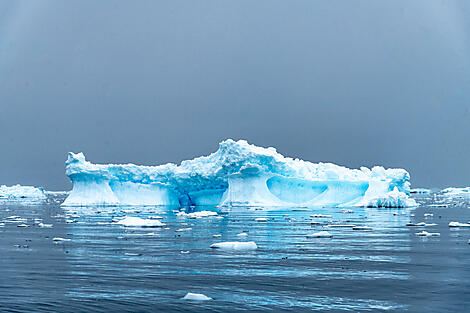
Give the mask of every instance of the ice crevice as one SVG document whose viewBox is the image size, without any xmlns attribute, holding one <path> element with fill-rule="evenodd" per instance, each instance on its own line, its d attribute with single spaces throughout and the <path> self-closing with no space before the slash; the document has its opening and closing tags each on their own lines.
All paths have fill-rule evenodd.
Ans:
<svg viewBox="0 0 470 313">
<path fill-rule="evenodd" d="M 243 140 L 236 141 L 229 139 L 220 143 L 217 151 L 209 155 L 185 161 L 178 165 L 170 163 L 158 166 L 140 166 L 132 164 L 94 164 L 86 160 L 83 153 L 70 153 L 66 162 L 66 173 L 73 183 L 73 189 L 63 204 L 65 206 L 108 205 L 157 205 L 202 206 L 207 205 L 230 206 L 288 206 L 295 205 L 318 206 L 366 206 L 403 207 L 417 205 L 410 197 L 410 176 L 405 169 L 386 169 L 380 166 L 370 168 L 350 169 L 330 163 L 316 163 L 285 157 L 272 148 L 264 148 L 249 144 Z"/>
</svg>

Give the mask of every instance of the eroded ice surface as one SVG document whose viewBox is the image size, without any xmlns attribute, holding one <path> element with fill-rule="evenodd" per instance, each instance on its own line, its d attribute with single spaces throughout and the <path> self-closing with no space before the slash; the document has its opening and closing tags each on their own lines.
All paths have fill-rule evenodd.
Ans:
<svg viewBox="0 0 470 313">
<path fill-rule="evenodd" d="M 66 172 L 73 183 L 73 189 L 63 205 L 68 206 L 101 205 L 178 205 L 182 206 L 197 205 L 241 206 L 289 206 L 293 205 L 316 206 L 358 206 L 401 207 L 412 206 L 416 204 L 409 196 L 410 191 L 409 174 L 405 169 L 388 169 L 378 166 L 372 168 L 350 169 L 330 163 L 316 163 L 285 157 L 272 148 L 264 148 L 249 144 L 243 140 L 235 141 L 230 139 L 220 143 L 217 151 L 209 155 L 182 162 L 180 165 L 168 164 L 157 166 L 138 166 L 133 164 L 119 165 L 112 164 L 106 165 L 93 164 L 87 161 L 82 153 L 70 153 L 66 165 Z"/>
<path fill-rule="evenodd" d="M 28 199 L 41 200 L 46 199 L 46 195 L 43 189 L 31 186 L 24 186 L 18 185 L 10 186 L 0 185 L 0 200 L 3 199 L 15 200 L 16 199 Z"/>
</svg>

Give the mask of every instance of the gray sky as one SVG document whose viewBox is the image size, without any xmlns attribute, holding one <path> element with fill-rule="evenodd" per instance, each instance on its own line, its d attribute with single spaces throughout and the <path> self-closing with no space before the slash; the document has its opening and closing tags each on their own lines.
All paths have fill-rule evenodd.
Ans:
<svg viewBox="0 0 470 313">
<path fill-rule="evenodd" d="M 274 1 L 82 1 L 38 1 L 0 0 L 0 184 L 31 184 L 53 189 L 67 189 L 71 187 L 63 171 L 67 151 L 83 151 L 90 161 L 102 163 L 131 163 L 154 165 L 169 162 L 176 162 L 215 151 L 219 141 L 226 138 L 243 139 L 258 145 L 276 147 L 282 154 L 316 162 L 325 161 L 353 167 L 379 165 L 405 168 L 410 172 L 413 186 L 470 185 L 470 1 L 374 1 Z"/>
</svg>

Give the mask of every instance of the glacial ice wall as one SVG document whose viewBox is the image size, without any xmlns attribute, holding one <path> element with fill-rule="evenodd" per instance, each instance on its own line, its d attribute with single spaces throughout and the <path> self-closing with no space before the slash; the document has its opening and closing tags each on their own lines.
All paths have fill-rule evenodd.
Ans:
<svg viewBox="0 0 470 313">
<path fill-rule="evenodd" d="M 293 205 L 314 206 L 382 206 L 405 207 L 417 204 L 409 197 L 410 190 L 409 175 L 405 169 L 388 169 L 378 166 L 371 168 L 350 169 L 330 163 L 316 163 L 285 157 L 272 148 L 264 148 L 249 144 L 243 140 L 236 141 L 229 139 L 220 143 L 217 151 L 209 155 L 185 161 L 178 165 L 170 163 L 158 166 L 139 166 L 132 164 L 111 164 L 103 165 L 87 162 L 83 153 L 70 153 L 66 162 L 66 173 L 73 183 L 73 189 L 63 205 L 68 206 L 103 205 L 179 205 L 260 206 L 289 206 Z"/>
</svg>

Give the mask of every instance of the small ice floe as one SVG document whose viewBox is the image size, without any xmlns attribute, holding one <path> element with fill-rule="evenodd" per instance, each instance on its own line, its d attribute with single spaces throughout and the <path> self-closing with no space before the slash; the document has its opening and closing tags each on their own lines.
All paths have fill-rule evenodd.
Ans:
<svg viewBox="0 0 470 313">
<path fill-rule="evenodd" d="M 372 227 L 366 226 L 355 226 L 351 229 L 354 230 L 365 231 L 369 231 L 373 229 Z"/>
<path fill-rule="evenodd" d="M 203 294 L 195 293 L 188 292 L 182 299 L 184 300 L 199 301 L 206 301 L 211 300 L 213 299 Z"/>
<path fill-rule="evenodd" d="M 193 229 L 189 227 L 187 228 L 181 228 L 176 230 L 176 232 L 181 232 L 190 231 Z"/>
<path fill-rule="evenodd" d="M 350 224 L 327 224 L 329 225 L 325 225 L 324 227 L 335 228 L 349 228 L 356 227 L 356 225 Z"/>
<path fill-rule="evenodd" d="M 341 213 L 345 214 L 354 213 L 354 211 L 350 209 L 343 209 L 342 208 Z"/>
<path fill-rule="evenodd" d="M 319 231 L 321 232 L 317 232 L 309 234 L 306 235 L 307 238 L 331 238 L 332 236 L 332 234 L 326 231 Z"/>
<path fill-rule="evenodd" d="M 11 220 L 21 218 L 20 216 L 12 215 L 14 216 L 9 216 L 4 219 L 7 219 Z"/>
<path fill-rule="evenodd" d="M 219 234 L 215 234 L 214 233 L 213 238 L 219 238 L 223 236 Z"/>
<path fill-rule="evenodd" d="M 22 223 L 23 224 L 18 224 L 17 227 L 21 227 L 26 228 L 24 227 L 29 227 L 29 225 Z"/>
<path fill-rule="evenodd" d="M 52 228 L 53 226 L 53 224 L 45 224 L 41 222 L 41 223 L 36 224 L 39 226 L 37 227 L 46 228 Z"/>
<path fill-rule="evenodd" d="M 59 242 L 71 241 L 71 239 L 58 237 L 55 237 L 52 239 L 53 241 L 58 243 Z"/>
<path fill-rule="evenodd" d="M 424 223 L 426 222 L 413 223 L 409 222 L 411 223 L 407 223 L 406 226 L 413 227 L 426 227 L 437 226 L 437 224 L 435 223 Z"/>
<path fill-rule="evenodd" d="M 114 224 L 116 224 L 128 227 L 160 227 L 165 226 L 165 224 L 158 220 L 144 219 L 138 217 L 134 217 L 126 216 L 125 218 L 116 223 Z"/>
<path fill-rule="evenodd" d="M 170 230 L 170 227 L 165 227 L 164 230 Z"/>
<path fill-rule="evenodd" d="M 225 242 L 215 243 L 210 246 L 210 248 L 217 249 L 226 250 L 241 251 L 245 251 L 256 250 L 257 246 L 255 242 L 253 241 L 249 241 L 251 242 Z"/>
<path fill-rule="evenodd" d="M 150 216 L 147 218 L 152 219 L 163 219 L 163 217 L 161 216 Z"/>
<path fill-rule="evenodd" d="M 433 217 L 433 213 L 424 213 L 424 217 Z"/>
<path fill-rule="evenodd" d="M 246 237 L 249 235 L 247 233 L 243 232 L 244 233 L 240 233 L 235 236 L 242 237 Z"/>
<path fill-rule="evenodd" d="M 126 256 L 140 256 L 143 254 L 139 253 L 131 253 L 127 252 L 123 254 Z"/>
<path fill-rule="evenodd" d="M 1 222 L 0 223 L 0 227 L 4 227 L 5 225 L 5 223 Z"/>
<path fill-rule="evenodd" d="M 268 222 L 268 219 L 266 218 L 256 218 L 255 221 L 258 222 Z"/>
<path fill-rule="evenodd" d="M 179 212 L 176 214 L 177 216 L 186 217 L 193 219 L 201 218 L 205 217 L 216 216 L 218 215 L 218 213 L 213 211 L 200 211 L 196 212 L 189 213 L 183 212 Z"/>
<path fill-rule="evenodd" d="M 223 219 L 224 217 L 219 215 L 214 218 L 216 219 Z"/>
<path fill-rule="evenodd" d="M 427 237 L 432 236 L 437 237 L 435 236 L 440 236 L 440 233 L 431 233 L 426 231 L 422 231 L 418 233 L 415 233 L 415 235 L 419 236 L 423 236 Z"/>
<path fill-rule="evenodd" d="M 181 254 L 188 254 L 191 252 L 189 251 L 180 251 Z"/>
<path fill-rule="evenodd" d="M 331 215 L 315 214 L 311 215 L 310 216 L 310 217 L 315 218 L 330 218 L 333 216 Z"/>
<path fill-rule="evenodd" d="M 449 223 L 449 227 L 470 227 L 470 223 L 465 223 L 455 222 L 453 221 Z"/>
</svg>

